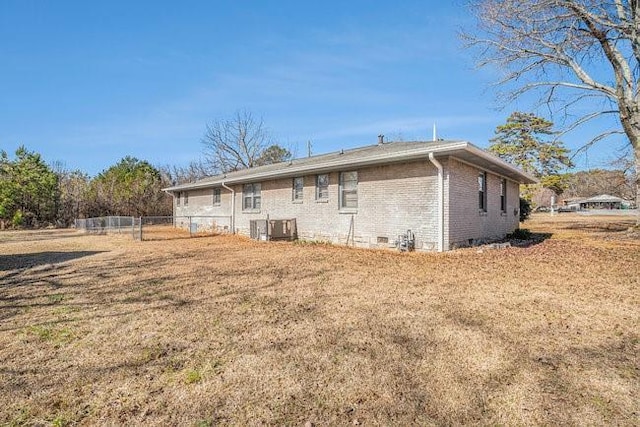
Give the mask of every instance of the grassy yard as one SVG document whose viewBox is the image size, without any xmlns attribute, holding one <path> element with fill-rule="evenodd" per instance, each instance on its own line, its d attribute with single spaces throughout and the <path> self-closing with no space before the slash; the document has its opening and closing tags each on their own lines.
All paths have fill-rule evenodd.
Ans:
<svg viewBox="0 0 640 427">
<path fill-rule="evenodd" d="M 538 216 L 524 226 L 552 236 L 528 248 L 486 249 L 471 248 L 440 254 L 405 254 L 322 245 L 254 242 L 233 235 L 164 241 L 135 242 L 128 236 L 91 236 L 70 231 L 0 232 L 0 425 L 91 425 L 134 424 L 157 425 L 372 425 L 535 424 L 640 425 L 640 238 L 630 231 L 632 218 L 592 218 L 569 215 Z"/>
</svg>

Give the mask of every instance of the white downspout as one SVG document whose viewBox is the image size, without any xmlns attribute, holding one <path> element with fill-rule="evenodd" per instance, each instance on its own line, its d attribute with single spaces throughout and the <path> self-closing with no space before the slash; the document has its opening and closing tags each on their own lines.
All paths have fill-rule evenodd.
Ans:
<svg viewBox="0 0 640 427">
<path fill-rule="evenodd" d="M 444 183 L 443 168 L 440 162 L 435 159 L 433 152 L 429 152 L 429 159 L 433 165 L 437 168 L 438 172 L 438 191 L 439 195 L 438 200 L 438 245 L 438 252 L 442 252 L 444 249 Z"/>
<path fill-rule="evenodd" d="M 237 233 L 236 232 L 235 227 L 235 190 L 229 187 L 223 182 L 222 181 L 221 186 L 224 188 L 230 191 L 231 191 L 232 196 L 231 211 L 231 229 L 233 234 Z"/>
</svg>

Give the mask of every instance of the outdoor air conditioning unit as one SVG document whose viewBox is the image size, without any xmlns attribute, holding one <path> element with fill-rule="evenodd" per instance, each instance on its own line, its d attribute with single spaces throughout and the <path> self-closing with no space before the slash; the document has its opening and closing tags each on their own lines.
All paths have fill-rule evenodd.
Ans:
<svg viewBox="0 0 640 427">
<path fill-rule="evenodd" d="M 296 219 L 283 219 L 281 220 L 269 220 L 268 223 L 269 240 L 294 240 L 297 236 Z"/>
<path fill-rule="evenodd" d="M 296 219 L 284 219 L 250 220 L 250 238 L 258 240 L 295 240 L 297 237 L 297 231 Z"/>
</svg>

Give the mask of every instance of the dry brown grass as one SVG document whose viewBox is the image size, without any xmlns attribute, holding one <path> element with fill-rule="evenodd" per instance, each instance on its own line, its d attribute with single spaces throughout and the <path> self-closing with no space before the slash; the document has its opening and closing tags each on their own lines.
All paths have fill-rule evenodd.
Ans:
<svg viewBox="0 0 640 427">
<path fill-rule="evenodd" d="M 71 231 L 5 232 L 0 235 L 0 421 L 9 425 L 120 424 L 175 425 L 304 425 L 308 420 L 317 425 L 588 424 L 640 425 L 639 290 L 640 240 L 626 231 L 632 219 L 539 216 L 525 226 L 536 232 L 552 232 L 554 236 L 532 247 L 479 251 L 473 248 L 442 254 L 404 254 L 319 245 L 255 242 L 232 236 L 136 243 L 127 236 L 84 236 Z"/>
</svg>

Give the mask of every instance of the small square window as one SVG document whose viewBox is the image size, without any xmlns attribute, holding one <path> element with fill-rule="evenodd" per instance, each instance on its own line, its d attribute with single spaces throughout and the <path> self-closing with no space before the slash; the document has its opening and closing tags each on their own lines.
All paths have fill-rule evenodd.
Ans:
<svg viewBox="0 0 640 427">
<path fill-rule="evenodd" d="M 214 189 L 213 190 L 213 197 L 212 202 L 214 206 L 219 206 L 221 202 L 221 192 L 220 188 L 216 188 Z"/>
<path fill-rule="evenodd" d="M 186 192 L 184 194 L 184 206 L 188 206 L 188 200 L 189 194 L 190 193 Z"/>
<path fill-rule="evenodd" d="M 181 192 L 177 192 L 176 195 L 175 200 L 176 198 L 176 206 L 180 206 L 181 202 Z"/>
</svg>

